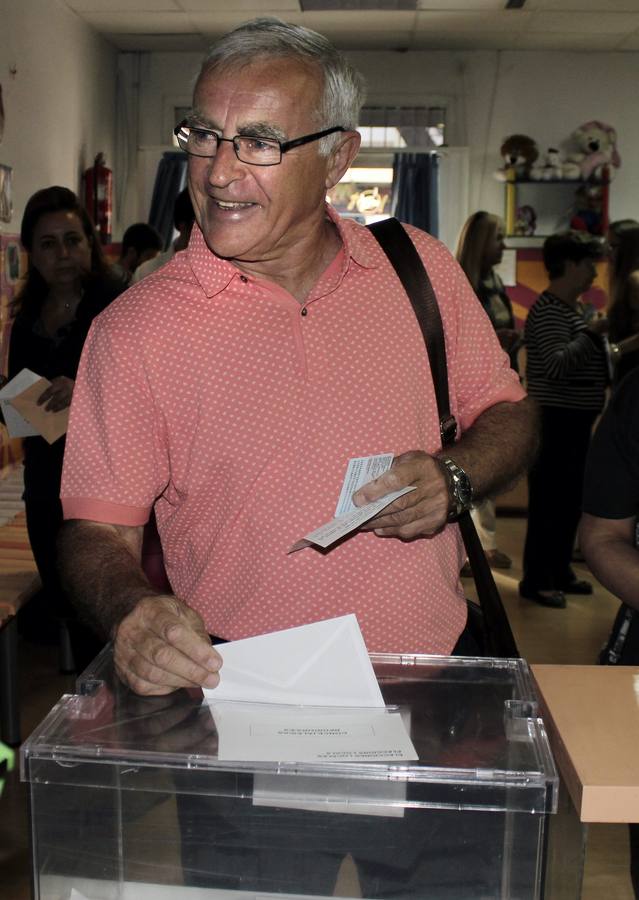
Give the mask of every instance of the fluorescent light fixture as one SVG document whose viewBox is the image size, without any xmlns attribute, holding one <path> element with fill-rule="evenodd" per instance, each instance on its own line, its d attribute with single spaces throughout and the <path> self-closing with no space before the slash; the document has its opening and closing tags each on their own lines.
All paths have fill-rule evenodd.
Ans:
<svg viewBox="0 0 639 900">
<path fill-rule="evenodd" d="M 412 11 L 417 9 L 417 0 L 300 0 L 301 11 L 352 11 L 356 10 L 367 11 Z"/>
</svg>

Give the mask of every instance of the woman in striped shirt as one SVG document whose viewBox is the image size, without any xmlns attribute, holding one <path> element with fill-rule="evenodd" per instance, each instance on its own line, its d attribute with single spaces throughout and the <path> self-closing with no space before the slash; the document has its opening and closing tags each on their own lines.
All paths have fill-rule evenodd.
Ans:
<svg viewBox="0 0 639 900">
<path fill-rule="evenodd" d="M 566 607 L 565 593 L 591 594 L 591 583 L 576 578 L 570 564 L 581 507 L 581 497 L 585 460 L 593 424 L 604 405 L 608 373 L 603 337 L 608 327 L 605 317 L 588 317 L 579 297 L 592 285 L 596 274 L 595 260 L 603 255 L 601 242 L 579 232 L 566 232 L 548 237 L 542 249 L 550 284 L 531 308 L 525 327 L 527 391 L 540 405 L 541 443 L 538 458 L 529 474 L 528 526 L 524 551 L 523 578 L 519 586 L 521 596 L 546 606 Z"/>
</svg>

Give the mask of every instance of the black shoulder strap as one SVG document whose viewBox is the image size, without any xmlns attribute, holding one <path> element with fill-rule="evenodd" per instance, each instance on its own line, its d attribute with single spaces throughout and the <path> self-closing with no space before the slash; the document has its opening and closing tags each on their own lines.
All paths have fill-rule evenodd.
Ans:
<svg viewBox="0 0 639 900">
<path fill-rule="evenodd" d="M 421 329 L 428 354 L 435 390 L 443 447 L 453 443 L 457 434 L 457 424 L 450 412 L 448 380 L 443 326 L 436 298 L 426 269 L 412 241 L 399 221 L 393 217 L 368 226 L 389 259 L 410 299 Z M 470 513 L 466 512 L 459 517 L 458 522 L 475 582 L 484 620 L 484 644 L 489 655 L 497 657 L 519 657 L 517 646 L 500 596 Z"/>
<path fill-rule="evenodd" d="M 427 272 L 412 241 L 397 218 L 389 218 L 374 223 L 368 226 L 384 251 L 397 274 L 410 300 L 422 331 L 432 373 L 439 417 L 442 446 L 447 446 L 455 441 L 457 434 L 457 424 L 450 412 L 448 379 L 444 333 L 438 304 Z"/>
</svg>

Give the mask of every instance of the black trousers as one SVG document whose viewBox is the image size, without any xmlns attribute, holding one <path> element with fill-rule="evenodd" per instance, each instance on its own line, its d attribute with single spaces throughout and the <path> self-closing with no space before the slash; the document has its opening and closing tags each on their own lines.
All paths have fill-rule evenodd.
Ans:
<svg viewBox="0 0 639 900">
<path fill-rule="evenodd" d="M 531 590 L 546 590 L 561 589 L 574 579 L 574 573 L 570 565 L 581 509 L 584 469 L 592 429 L 597 413 L 593 411 L 585 411 L 553 407 L 541 407 L 541 445 L 539 455 L 529 474 L 528 524 L 523 559 L 523 584 Z"/>
<path fill-rule="evenodd" d="M 27 530 L 31 548 L 41 581 L 41 589 L 19 613 L 19 629 L 27 637 L 31 637 L 53 643 L 57 643 L 59 630 L 59 620 L 64 614 L 66 609 L 57 572 L 56 555 L 56 541 L 63 521 L 61 504 L 58 498 L 33 499 L 27 496 L 25 500 L 25 506 Z"/>
</svg>

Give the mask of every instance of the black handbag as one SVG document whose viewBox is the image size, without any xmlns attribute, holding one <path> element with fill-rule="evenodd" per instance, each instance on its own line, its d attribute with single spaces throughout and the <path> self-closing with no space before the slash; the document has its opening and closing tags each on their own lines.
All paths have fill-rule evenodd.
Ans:
<svg viewBox="0 0 639 900">
<path fill-rule="evenodd" d="M 434 291 L 425 267 L 410 237 L 397 219 L 389 218 L 368 226 L 384 251 L 397 274 L 410 300 L 422 332 L 431 367 L 439 417 L 442 448 L 453 444 L 457 436 L 457 424 L 450 411 L 445 342 L 442 321 Z M 475 582 L 480 606 L 469 601 L 468 626 L 487 656 L 510 658 L 519 656 L 513 633 L 489 565 L 470 514 L 467 510 L 457 519 Z"/>
</svg>

